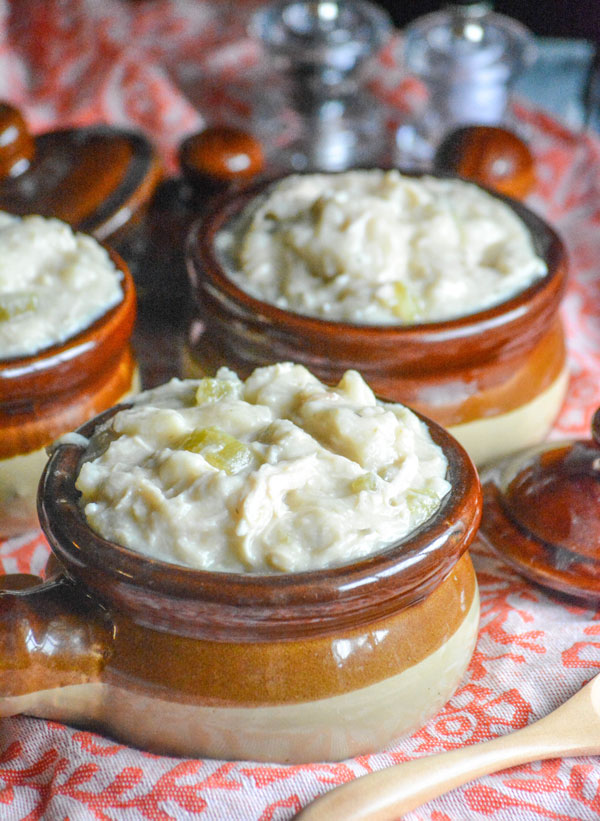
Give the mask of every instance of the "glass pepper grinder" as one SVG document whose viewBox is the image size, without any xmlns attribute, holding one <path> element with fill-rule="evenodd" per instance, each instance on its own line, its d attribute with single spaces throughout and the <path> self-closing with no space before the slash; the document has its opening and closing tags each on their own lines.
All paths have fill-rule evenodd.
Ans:
<svg viewBox="0 0 600 821">
<path fill-rule="evenodd" d="M 514 125 L 510 120 L 509 108 L 510 94 L 515 81 L 524 68 L 533 62 L 536 52 L 532 37 L 527 28 L 514 19 L 494 12 L 490 2 L 465 2 L 455 4 L 417 19 L 404 30 L 404 62 L 409 71 L 423 81 L 428 91 L 428 104 L 413 120 L 400 126 L 397 135 L 397 148 L 401 159 L 428 166 L 438 143 L 450 132 L 464 125 Z"/>
<path fill-rule="evenodd" d="M 391 156 L 384 105 L 371 94 L 362 81 L 361 71 L 367 60 L 376 54 L 392 33 L 392 23 L 386 12 L 366 0 L 276 0 L 256 12 L 251 23 L 251 32 L 263 45 L 270 74 L 280 86 L 282 107 L 273 121 L 272 111 L 264 113 L 270 117 L 275 140 L 286 131 L 292 138 L 280 142 L 276 164 L 286 170 L 313 170 L 336 171 L 353 166 L 380 164 Z M 261 118 L 260 99 L 257 120 Z"/>
</svg>

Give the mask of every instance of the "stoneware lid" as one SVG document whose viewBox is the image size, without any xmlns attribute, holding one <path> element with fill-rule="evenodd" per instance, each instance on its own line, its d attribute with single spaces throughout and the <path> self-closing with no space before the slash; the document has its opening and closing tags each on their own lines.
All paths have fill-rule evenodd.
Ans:
<svg viewBox="0 0 600 821">
<path fill-rule="evenodd" d="M 592 423 L 592 440 L 551 442 L 512 457 L 507 457 L 482 472 L 484 507 L 480 536 L 499 555 L 528 579 L 560 593 L 590 602 L 600 601 L 600 408 L 595 414 Z"/>
<path fill-rule="evenodd" d="M 159 160 L 151 143 L 139 133 L 104 125 L 53 131 L 34 136 L 30 134 L 21 112 L 7 103 L 0 103 L 0 209 L 21 215 L 33 213 L 64 220 L 76 229 L 90 233 L 100 240 L 106 240 L 128 225 L 146 206 L 160 179 Z"/>
</svg>

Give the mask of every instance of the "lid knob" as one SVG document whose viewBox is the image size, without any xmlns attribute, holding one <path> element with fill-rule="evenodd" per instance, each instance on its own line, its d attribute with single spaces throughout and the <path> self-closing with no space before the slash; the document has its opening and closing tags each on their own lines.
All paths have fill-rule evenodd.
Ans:
<svg viewBox="0 0 600 821">
<path fill-rule="evenodd" d="M 436 170 L 454 172 L 465 178 L 494 189 L 503 194 L 517 198 L 523 198 L 529 193 L 535 182 L 535 171 L 532 153 L 525 142 L 509 130 L 494 126 L 472 125 L 456 129 L 446 136 L 438 147 L 434 157 L 434 166 Z"/>
<path fill-rule="evenodd" d="M 191 183 L 200 187 L 221 188 L 233 183 L 248 182 L 260 173 L 264 166 L 264 157 L 261 143 L 250 134 L 238 128 L 227 126 L 212 126 L 185 139 L 179 148 L 179 159 L 182 170 Z"/>
<path fill-rule="evenodd" d="M 24 117 L 17 108 L 5 102 L 0 102 L 0 177 L 14 177 L 18 176 L 28 169 L 35 152 L 34 140 L 28 130 Z"/>
</svg>

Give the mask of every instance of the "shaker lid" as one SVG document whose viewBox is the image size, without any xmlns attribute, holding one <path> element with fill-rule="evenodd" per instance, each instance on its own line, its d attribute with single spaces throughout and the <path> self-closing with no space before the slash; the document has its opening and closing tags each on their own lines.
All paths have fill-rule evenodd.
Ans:
<svg viewBox="0 0 600 821">
<path fill-rule="evenodd" d="M 432 77 L 448 72 L 456 76 L 464 76 L 468 79 L 475 72 L 485 72 L 487 77 L 493 75 L 496 80 L 508 79 L 532 60 L 532 39 L 526 27 L 514 19 L 492 12 L 490 4 L 483 2 L 450 5 L 443 10 L 424 15 L 407 26 L 405 30 L 406 41 L 405 50 L 407 63 L 410 69 L 423 78 Z"/>
<path fill-rule="evenodd" d="M 0 102 L 0 209 L 19 215 L 34 213 L 63 220 L 76 229 L 90 233 L 103 242 L 130 222 L 148 202 L 160 179 L 160 164 L 154 148 L 144 136 L 136 132 L 103 125 L 52 131 L 32 137 L 21 113 L 11 105 Z"/>
<path fill-rule="evenodd" d="M 564 594 L 588 601 L 600 601 L 600 408 L 592 420 L 592 439 L 568 442 L 550 442 L 502 460 L 481 472 L 484 504 L 480 536 L 501 558 L 530 580 Z"/>
</svg>

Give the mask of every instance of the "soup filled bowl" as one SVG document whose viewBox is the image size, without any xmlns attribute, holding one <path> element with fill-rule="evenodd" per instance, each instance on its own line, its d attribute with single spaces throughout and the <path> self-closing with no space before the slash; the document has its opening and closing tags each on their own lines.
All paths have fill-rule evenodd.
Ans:
<svg viewBox="0 0 600 821">
<path fill-rule="evenodd" d="M 476 470 L 463 448 L 443 428 L 398 405 L 379 402 L 357 373 L 349 371 L 335 387 L 326 387 L 302 366 L 282 363 L 257 370 L 244 382 L 225 368 L 214 379 L 176 380 L 102 414 L 57 444 L 44 471 L 39 498 L 40 520 L 53 552 L 44 583 L 33 576 L 6 576 L 0 600 L 0 715 L 24 713 L 95 728 L 143 749 L 175 755 L 290 762 L 336 760 L 380 748 L 422 724 L 446 702 L 460 682 L 475 646 L 479 616 L 478 587 L 468 551 L 481 516 L 481 493 Z M 34 629 L 36 644 L 26 641 Z"/>
<path fill-rule="evenodd" d="M 22 219 L 0 211 L 0 538 L 12 537 L 38 526 L 36 507 L 37 487 L 47 457 L 46 448 L 55 440 L 139 388 L 131 341 L 136 312 L 135 286 L 127 266 L 117 254 L 104 248 L 88 235 L 73 232 L 65 222 L 33 215 Z"/>
<path fill-rule="evenodd" d="M 568 274 L 564 244 L 552 228 L 524 205 L 449 174 L 414 174 L 373 169 L 329 174 L 293 175 L 215 200 L 208 214 L 189 232 L 187 265 L 199 307 L 189 330 L 188 373 L 210 373 L 224 363 L 244 374 L 260 365 L 287 358 L 303 363 L 325 381 L 334 382 L 348 368 L 358 369 L 381 398 L 403 402 L 450 429 L 478 464 L 544 439 L 563 402 L 568 380 L 564 335 L 558 311 Z"/>
</svg>

